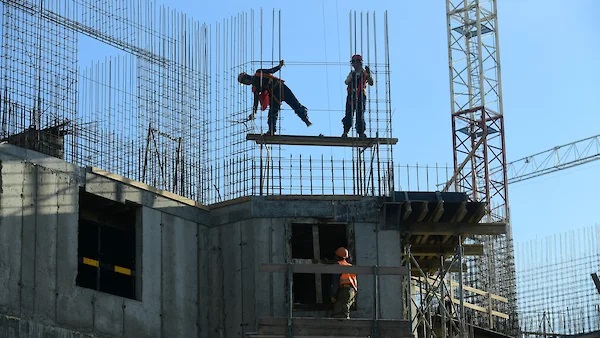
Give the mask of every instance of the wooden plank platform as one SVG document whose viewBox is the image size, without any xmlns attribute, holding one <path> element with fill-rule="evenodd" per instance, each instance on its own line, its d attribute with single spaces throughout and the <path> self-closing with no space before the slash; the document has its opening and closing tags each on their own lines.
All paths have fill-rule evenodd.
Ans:
<svg viewBox="0 0 600 338">
<path fill-rule="evenodd" d="M 292 320 L 293 337 L 330 337 L 334 338 L 343 337 L 367 337 L 373 334 L 374 321 L 371 319 L 360 319 L 356 318 L 348 319 L 294 317 Z M 410 322 L 406 320 L 377 319 L 377 323 L 380 338 L 391 338 L 410 337 Z M 263 336 L 274 335 L 283 335 L 287 333 L 287 318 L 258 318 L 258 334 Z"/>
<path fill-rule="evenodd" d="M 258 144 L 269 144 L 292 145 L 319 146 L 330 146 L 353 147 L 370 147 L 377 144 L 394 145 L 398 142 L 398 138 L 365 138 L 349 137 L 317 136 L 295 135 L 273 135 L 251 134 L 247 134 L 246 140 L 254 141 Z"/>
<path fill-rule="evenodd" d="M 408 269 L 404 266 L 399 266 L 395 267 L 391 266 L 381 266 L 377 267 L 369 266 L 359 266 L 355 265 L 351 266 L 343 266 L 336 264 L 289 264 L 293 273 L 306 273 L 329 274 L 351 273 L 363 275 L 373 275 L 375 272 L 379 275 L 401 275 L 408 276 Z M 286 272 L 288 268 L 288 264 L 264 264 L 260 266 L 259 271 L 264 272 Z"/>
<path fill-rule="evenodd" d="M 507 230 L 506 223 L 501 222 L 493 223 L 476 223 L 458 222 L 454 223 L 448 222 L 443 222 L 433 223 L 426 222 L 422 223 L 415 223 L 408 225 L 401 225 L 399 230 L 403 233 L 413 235 L 461 235 L 465 236 L 474 235 L 497 235 L 506 234 Z"/>
</svg>

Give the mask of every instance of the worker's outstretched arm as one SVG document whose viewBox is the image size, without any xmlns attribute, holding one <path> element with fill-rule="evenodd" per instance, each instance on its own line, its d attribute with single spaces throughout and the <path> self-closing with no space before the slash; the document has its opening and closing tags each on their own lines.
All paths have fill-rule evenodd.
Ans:
<svg viewBox="0 0 600 338">
<path fill-rule="evenodd" d="M 284 60 L 281 60 L 279 64 L 279 65 L 276 66 L 272 68 L 266 69 L 259 69 L 255 72 L 260 73 L 271 74 L 276 72 L 279 71 L 284 64 Z"/>
</svg>

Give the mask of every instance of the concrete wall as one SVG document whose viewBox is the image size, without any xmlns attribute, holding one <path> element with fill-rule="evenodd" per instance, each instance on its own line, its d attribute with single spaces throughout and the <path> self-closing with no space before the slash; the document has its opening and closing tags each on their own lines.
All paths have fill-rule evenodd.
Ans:
<svg viewBox="0 0 600 338">
<path fill-rule="evenodd" d="M 268 263 L 286 263 L 291 255 L 290 240 L 292 223 L 348 223 L 354 237 L 356 259 L 355 264 L 364 265 L 399 266 L 401 254 L 400 236 L 398 231 L 378 231 L 379 214 L 375 211 L 375 200 L 368 198 L 299 198 L 250 197 L 211 208 L 210 215 L 209 244 L 214 254 L 210 255 L 209 266 L 219 270 L 211 279 L 215 285 L 222 286 L 214 292 L 222 292 L 224 298 L 212 300 L 211 307 L 223 309 L 220 318 L 216 315 L 210 322 L 215 334 L 219 333 L 226 337 L 240 337 L 243 333 L 255 331 L 257 319 L 263 317 L 287 317 L 286 276 L 282 273 L 259 272 L 260 265 Z M 379 276 L 378 318 L 391 319 L 401 319 L 401 298 L 400 277 Z M 374 276 L 359 276 L 358 310 L 352 313 L 357 318 L 374 318 Z M 296 311 L 295 316 L 328 316 L 324 311 Z"/>
<path fill-rule="evenodd" d="M 107 178 L 89 173 L 85 174 L 78 168 L 35 152 L 1 144 L 0 149 L 0 291 L 0 313 L 16 317 L 23 321 L 109 336 L 144 337 L 213 337 L 208 330 L 208 316 L 210 309 L 205 305 L 210 295 L 207 267 L 208 257 L 204 239 L 207 235 L 208 212 Z M 141 205 L 141 224 L 138 233 L 141 237 L 141 266 L 136 267 L 141 279 L 141 299 L 133 300 L 76 286 L 77 265 L 78 197 L 80 185 L 88 192 L 120 202 L 131 201 Z M 20 324 L 23 329 L 20 336 L 45 337 L 48 330 L 29 330 L 29 326 Z M 15 329 L 14 321 L 13 326 L 0 325 L 0 336 L 11 336 Z"/>
<path fill-rule="evenodd" d="M 73 330 L 69 334 L 87 333 L 101 336 L 186 337 L 243 337 L 244 333 L 256 331 L 257 319 L 261 317 L 283 317 L 287 315 L 285 274 L 260 272 L 259 267 L 266 263 L 286 263 L 291 255 L 290 240 L 292 223 L 333 222 L 348 224 L 354 236 L 356 265 L 400 265 L 401 240 L 397 231 L 380 231 L 377 226 L 379 219 L 375 199 L 351 197 L 294 198 L 248 197 L 207 208 L 194 206 L 108 176 L 91 173 L 57 159 L 9 145 L 0 145 L 0 314 L 17 317 L 24 337 L 41 337 L 52 328 Z M 134 202 L 141 206 L 141 221 L 137 234 L 141 244 L 140 263 L 136 268 L 141 275 L 141 299 L 133 300 L 76 286 L 77 265 L 78 192 L 80 187 L 93 194 L 119 202 Z M 379 279 L 380 293 L 378 311 L 382 319 L 400 318 L 400 284 L 397 277 L 384 276 Z M 373 318 L 375 307 L 372 276 L 359 276 L 358 317 Z M 9 336 L 15 329 L 14 321 L 0 322 L 0 337 Z M 30 331 L 28 323 L 43 325 L 45 329 Z M 310 312 L 298 315 L 323 316 L 327 313 Z"/>
</svg>

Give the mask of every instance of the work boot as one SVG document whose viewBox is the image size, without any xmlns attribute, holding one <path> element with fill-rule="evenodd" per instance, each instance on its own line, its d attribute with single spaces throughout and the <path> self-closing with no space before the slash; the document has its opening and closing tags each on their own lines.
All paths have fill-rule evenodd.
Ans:
<svg viewBox="0 0 600 338">
<path fill-rule="evenodd" d="M 345 132 L 340 136 L 343 138 L 347 138 L 347 132 Z"/>
<path fill-rule="evenodd" d="M 262 135 L 264 136 L 274 136 L 275 134 L 275 132 L 271 130 L 267 131 L 267 132 Z"/>
<path fill-rule="evenodd" d="M 366 134 L 363 132 L 364 133 L 359 133 L 359 137 L 362 138 L 367 138 Z"/>
<path fill-rule="evenodd" d="M 307 116 L 306 117 L 302 117 L 301 120 L 305 123 L 307 127 L 310 127 L 312 124 L 309 120 Z"/>
<path fill-rule="evenodd" d="M 309 127 L 313 124 L 309 121 L 308 117 L 307 112 L 308 109 L 304 106 L 301 106 L 302 112 L 301 116 L 301 120 L 305 123 L 307 127 Z"/>
</svg>

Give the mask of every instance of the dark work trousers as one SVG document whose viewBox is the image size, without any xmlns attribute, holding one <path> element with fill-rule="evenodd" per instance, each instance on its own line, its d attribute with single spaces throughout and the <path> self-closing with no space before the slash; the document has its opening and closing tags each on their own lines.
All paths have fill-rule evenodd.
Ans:
<svg viewBox="0 0 600 338">
<path fill-rule="evenodd" d="M 268 117 L 269 134 L 275 134 L 278 116 L 282 101 L 287 103 L 294 111 L 299 118 L 303 121 L 307 121 L 307 111 L 305 107 L 300 104 L 300 103 L 288 86 L 283 83 L 279 82 L 273 86 Z"/>
<path fill-rule="evenodd" d="M 342 120 L 343 125 L 345 134 L 348 133 L 352 126 L 353 116 L 354 111 L 356 111 L 356 130 L 360 137 L 364 133 L 366 129 L 366 124 L 364 119 L 364 115 L 366 108 L 366 96 L 364 93 L 358 94 L 350 92 L 347 96 L 345 116 Z"/>
<path fill-rule="evenodd" d="M 353 287 L 340 286 L 338 289 L 335 302 L 333 305 L 332 318 L 350 318 L 350 309 L 356 298 L 356 291 Z"/>
</svg>

